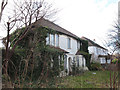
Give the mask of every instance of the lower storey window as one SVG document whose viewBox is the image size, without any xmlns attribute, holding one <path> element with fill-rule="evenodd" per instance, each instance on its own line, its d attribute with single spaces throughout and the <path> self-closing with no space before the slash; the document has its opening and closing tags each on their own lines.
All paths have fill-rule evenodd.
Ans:
<svg viewBox="0 0 120 90">
<path fill-rule="evenodd" d="M 105 64 L 106 62 L 105 58 L 100 58 L 100 62 L 101 64 Z"/>
</svg>

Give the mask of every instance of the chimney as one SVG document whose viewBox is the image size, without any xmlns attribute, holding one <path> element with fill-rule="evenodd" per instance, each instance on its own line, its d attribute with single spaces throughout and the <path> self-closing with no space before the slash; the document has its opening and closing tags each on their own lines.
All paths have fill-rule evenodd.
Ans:
<svg viewBox="0 0 120 90">
<path fill-rule="evenodd" d="M 97 40 L 93 39 L 94 42 L 97 42 L 95 41 Z"/>
</svg>

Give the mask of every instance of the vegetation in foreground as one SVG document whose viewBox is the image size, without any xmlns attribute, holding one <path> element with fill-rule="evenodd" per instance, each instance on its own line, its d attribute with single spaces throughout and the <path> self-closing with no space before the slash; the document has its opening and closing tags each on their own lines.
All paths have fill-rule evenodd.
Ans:
<svg viewBox="0 0 120 90">
<path fill-rule="evenodd" d="M 110 71 L 88 71 L 80 75 L 72 76 L 61 77 L 53 78 L 49 80 L 46 82 L 40 83 L 40 84 L 37 82 L 30 83 L 32 84 L 26 82 L 23 87 L 36 88 L 110 88 Z M 113 73 L 112 71 L 112 75 L 113 77 Z M 113 81 L 113 78 L 112 79 Z M 117 86 L 117 83 L 116 84 Z"/>
<path fill-rule="evenodd" d="M 89 72 L 85 72 L 84 74 L 76 76 L 67 76 L 60 79 L 59 80 L 58 84 L 57 82 L 57 87 L 60 88 L 110 88 L 110 71 L 87 71 Z M 113 77 L 113 73 L 112 71 L 112 75 Z"/>
</svg>

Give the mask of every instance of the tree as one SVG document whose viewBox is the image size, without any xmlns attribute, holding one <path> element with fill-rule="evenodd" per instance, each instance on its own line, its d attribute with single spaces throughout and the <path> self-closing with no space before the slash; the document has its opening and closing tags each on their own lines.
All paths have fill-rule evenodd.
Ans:
<svg viewBox="0 0 120 90">
<path fill-rule="evenodd" d="M 3 42 L 6 48 L 5 53 L 5 57 L 3 65 L 4 74 L 8 76 L 8 64 L 10 61 L 10 59 L 13 54 L 18 43 L 25 37 L 29 30 L 30 31 L 33 27 L 34 29 L 34 24 L 33 22 L 37 21 L 39 19 L 45 18 L 50 19 L 50 17 L 54 15 L 56 12 L 56 10 L 54 9 L 52 9 L 52 4 L 49 4 L 43 0 L 40 0 L 38 3 L 36 0 L 32 0 L 26 1 L 27 0 L 22 1 L 20 0 L 16 0 L 18 1 L 14 1 L 15 7 L 16 8 L 12 11 L 15 13 L 11 16 L 9 16 L 8 21 L 6 21 L 7 37 L 6 36 L 3 40 Z M 14 40 L 10 42 L 11 38 L 11 37 L 10 33 L 14 30 L 22 30 L 19 28 L 23 28 L 24 26 L 24 30 L 21 32 L 23 33 L 19 32 L 18 33 L 18 34 Z"/>
<path fill-rule="evenodd" d="M 111 51 L 112 51 L 111 56 L 114 56 L 112 55 L 116 53 L 119 55 L 114 57 L 116 58 L 112 61 L 114 62 L 115 60 L 115 64 L 116 64 L 118 68 L 118 74 L 116 77 L 116 72 L 114 72 L 114 77 L 113 84 L 113 88 L 115 88 L 115 85 L 117 78 L 119 79 L 118 84 L 118 88 L 120 85 L 120 55 L 119 57 L 120 53 L 120 26 L 119 22 L 117 23 L 115 23 L 114 28 L 114 30 L 111 30 L 110 34 L 109 35 L 109 39 L 108 46 L 110 47 Z M 110 73 L 110 87 L 112 88 L 111 74 L 111 70 Z M 119 61 L 116 62 L 117 59 Z M 112 57 L 111 59 L 113 59 Z"/>
<path fill-rule="evenodd" d="M 3 0 L 2 0 L 1 5 L 0 17 L 0 21 L 1 23 L 1 19 L 2 17 L 3 11 L 8 3 L 8 0 L 7 1 Z"/>
<path fill-rule="evenodd" d="M 108 45 L 113 52 L 119 53 L 120 51 L 120 27 L 119 23 L 115 23 L 114 27 L 113 25 L 114 29 L 115 30 L 111 30 L 111 32 L 107 35 L 109 36 L 109 40 Z"/>
</svg>

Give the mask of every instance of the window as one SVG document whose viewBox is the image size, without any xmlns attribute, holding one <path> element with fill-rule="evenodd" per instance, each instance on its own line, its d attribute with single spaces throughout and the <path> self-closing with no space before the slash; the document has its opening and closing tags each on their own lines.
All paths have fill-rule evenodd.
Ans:
<svg viewBox="0 0 120 90">
<path fill-rule="evenodd" d="M 79 67 L 79 57 L 78 56 L 76 57 L 77 61 L 77 67 Z"/>
<path fill-rule="evenodd" d="M 75 62 L 75 57 L 73 57 L 73 62 Z"/>
<path fill-rule="evenodd" d="M 71 40 L 72 39 L 68 38 L 68 49 L 72 48 L 71 47 Z"/>
<path fill-rule="evenodd" d="M 48 46 L 50 43 L 50 34 L 47 34 L 46 43 Z"/>
<path fill-rule="evenodd" d="M 59 36 L 60 35 L 56 34 L 56 45 L 58 48 L 59 44 Z"/>
<path fill-rule="evenodd" d="M 100 58 L 100 60 L 101 64 L 105 64 L 106 62 L 107 61 L 103 58 Z"/>
<path fill-rule="evenodd" d="M 80 49 L 80 43 L 81 42 L 77 41 L 77 49 Z"/>
<path fill-rule="evenodd" d="M 107 64 L 108 62 L 110 65 L 111 61 L 112 60 L 107 60 Z"/>
<path fill-rule="evenodd" d="M 84 58 L 82 56 L 82 67 L 84 67 Z"/>
<path fill-rule="evenodd" d="M 64 55 L 64 68 L 67 69 L 67 55 Z"/>
<path fill-rule="evenodd" d="M 50 37 L 51 41 L 51 45 L 55 46 L 55 35 L 51 34 L 51 39 Z"/>
</svg>

